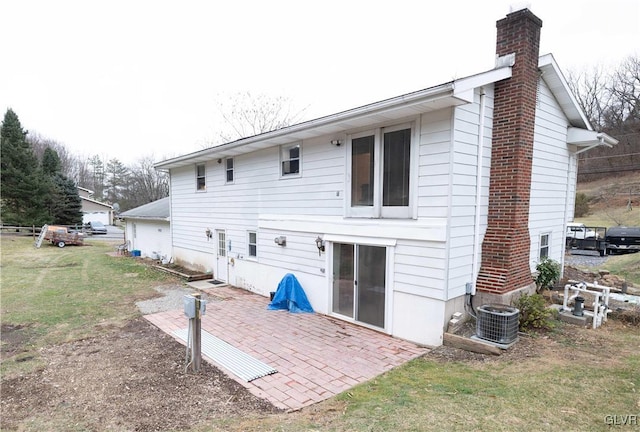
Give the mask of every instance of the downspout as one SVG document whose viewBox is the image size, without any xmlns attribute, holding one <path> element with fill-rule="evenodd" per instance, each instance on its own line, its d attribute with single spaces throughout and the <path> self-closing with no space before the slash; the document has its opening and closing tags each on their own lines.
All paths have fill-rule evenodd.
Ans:
<svg viewBox="0 0 640 432">
<path fill-rule="evenodd" d="M 483 159 L 484 135 L 485 113 L 485 89 L 481 86 L 479 105 L 480 105 L 479 118 L 478 146 L 477 157 L 476 184 L 475 210 L 474 229 L 472 272 L 472 278 L 471 288 L 469 294 L 471 295 L 470 302 L 476 291 L 476 282 L 479 270 L 479 257 L 481 249 L 480 228 L 481 207 Z M 473 314 L 473 307 L 471 309 Z"/>
</svg>

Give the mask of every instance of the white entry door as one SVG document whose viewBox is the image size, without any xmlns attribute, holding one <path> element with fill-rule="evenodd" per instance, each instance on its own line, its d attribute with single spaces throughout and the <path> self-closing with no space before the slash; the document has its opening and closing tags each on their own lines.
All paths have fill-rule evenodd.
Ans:
<svg viewBox="0 0 640 432">
<path fill-rule="evenodd" d="M 226 230 L 216 230 L 216 237 L 217 241 L 216 250 L 216 273 L 214 274 L 214 278 L 220 281 L 227 282 L 228 278 L 227 274 L 228 268 L 227 251 L 226 244 L 227 246 L 226 234 Z"/>
</svg>

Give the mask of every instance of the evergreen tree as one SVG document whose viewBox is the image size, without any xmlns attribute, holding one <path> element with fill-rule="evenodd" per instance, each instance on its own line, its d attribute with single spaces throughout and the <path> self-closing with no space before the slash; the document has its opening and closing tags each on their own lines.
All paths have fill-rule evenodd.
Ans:
<svg viewBox="0 0 640 432">
<path fill-rule="evenodd" d="M 7 109 L 0 131 L 0 185 L 2 189 L 1 205 L 2 209 L 2 222 L 6 224 L 27 225 L 41 225 L 47 222 L 47 213 L 44 203 L 44 197 L 46 193 L 46 184 L 38 167 L 38 162 L 26 137 L 27 132 L 23 130 L 18 117 L 13 110 Z"/>
<path fill-rule="evenodd" d="M 109 160 L 106 166 L 106 178 L 105 197 L 111 204 L 119 202 L 123 199 L 123 193 L 127 187 L 130 175 L 129 169 L 121 162 L 117 159 L 114 158 Z"/>
<path fill-rule="evenodd" d="M 52 214 L 53 222 L 64 225 L 68 225 L 81 224 L 83 219 L 82 206 L 82 201 L 78 193 L 78 189 L 72 180 L 61 174 L 56 174 L 53 178 L 53 182 L 56 200 L 52 208 Z"/>
<path fill-rule="evenodd" d="M 45 198 L 45 202 L 48 210 L 49 218 L 49 222 L 64 225 L 82 224 L 82 202 L 75 184 L 62 173 L 60 160 L 57 151 L 48 146 L 43 153 L 41 167 L 42 172 L 47 182 L 47 187 L 49 192 Z"/>
<path fill-rule="evenodd" d="M 59 157 L 57 151 L 53 150 L 51 147 L 47 146 L 44 151 L 42 158 L 42 171 L 45 176 L 52 176 L 58 173 L 61 173 L 61 162 Z"/>
</svg>

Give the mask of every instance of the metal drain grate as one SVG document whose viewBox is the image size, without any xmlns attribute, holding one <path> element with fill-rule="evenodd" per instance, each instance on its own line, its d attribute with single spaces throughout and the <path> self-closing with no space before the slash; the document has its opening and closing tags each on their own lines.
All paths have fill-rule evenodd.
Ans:
<svg viewBox="0 0 640 432">
<path fill-rule="evenodd" d="M 207 332 L 203 330 L 201 333 L 201 350 L 202 354 L 208 357 L 234 374 L 248 382 L 277 372 L 277 370 L 260 361 Z M 187 344 L 188 329 L 177 329 L 172 333 Z"/>
</svg>

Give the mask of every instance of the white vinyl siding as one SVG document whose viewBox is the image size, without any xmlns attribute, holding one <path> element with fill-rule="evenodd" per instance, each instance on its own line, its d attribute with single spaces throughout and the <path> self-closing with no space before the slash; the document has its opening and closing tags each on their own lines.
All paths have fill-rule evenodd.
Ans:
<svg viewBox="0 0 640 432">
<path fill-rule="evenodd" d="M 532 181 L 529 220 L 529 225 L 531 242 L 530 257 L 530 267 L 533 272 L 540 258 L 539 240 L 541 234 L 548 233 L 551 242 L 549 250 L 549 257 L 559 262 L 563 260 L 565 219 L 569 215 L 573 216 L 573 207 L 575 191 L 571 186 L 574 182 L 575 170 L 575 156 L 566 144 L 568 123 L 561 109 L 542 78 L 539 87 L 539 98 L 536 111 L 535 128 L 535 136 L 532 167 Z"/>
<path fill-rule="evenodd" d="M 432 113 L 421 115 L 420 138 L 418 169 L 418 218 L 444 218 L 448 217 L 451 152 L 451 138 L 452 110 L 446 109 Z"/>
<path fill-rule="evenodd" d="M 304 168 L 305 176 L 293 178 L 285 182 L 280 181 L 280 148 L 276 147 L 234 157 L 234 182 L 226 185 L 225 164 L 208 165 L 207 181 L 207 197 L 204 201 L 201 195 L 193 193 L 193 168 L 185 167 L 171 171 L 172 220 L 173 240 L 179 254 L 183 251 L 190 251 L 189 256 L 200 254 L 199 264 L 207 268 L 212 265 L 214 259 L 201 254 L 212 254 L 214 250 L 204 234 L 206 229 L 226 229 L 228 239 L 231 243 L 231 253 L 248 256 L 247 231 L 258 227 L 258 214 L 304 215 L 318 217 L 338 217 L 343 215 L 345 178 L 344 147 L 331 146 L 325 138 L 305 141 Z M 268 241 L 258 232 L 260 259 L 268 256 L 268 250 L 262 250 L 261 241 L 273 244 L 273 238 Z M 319 267 L 317 249 L 312 241 L 311 255 L 315 255 L 314 273 Z"/>
<path fill-rule="evenodd" d="M 451 199 L 449 209 L 449 241 L 448 245 L 447 300 L 466 294 L 466 282 L 474 283 L 477 275 L 472 274 L 473 262 L 477 183 L 477 173 L 480 103 L 480 93 L 476 91 L 474 97 L 474 103 L 457 107 L 453 114 L 453 149 L 450 162 L 451 176 Z M 487 210 L 490 178 L 493 101 L 493 86 L 486 86 L 484 99 L 485 107 L 482 160 L 481 199 L 479 238 L 481 243 L 487 226 Z M 481 246 L 478 251 L 476 272 L 481 260 Z"/>
</svg>

